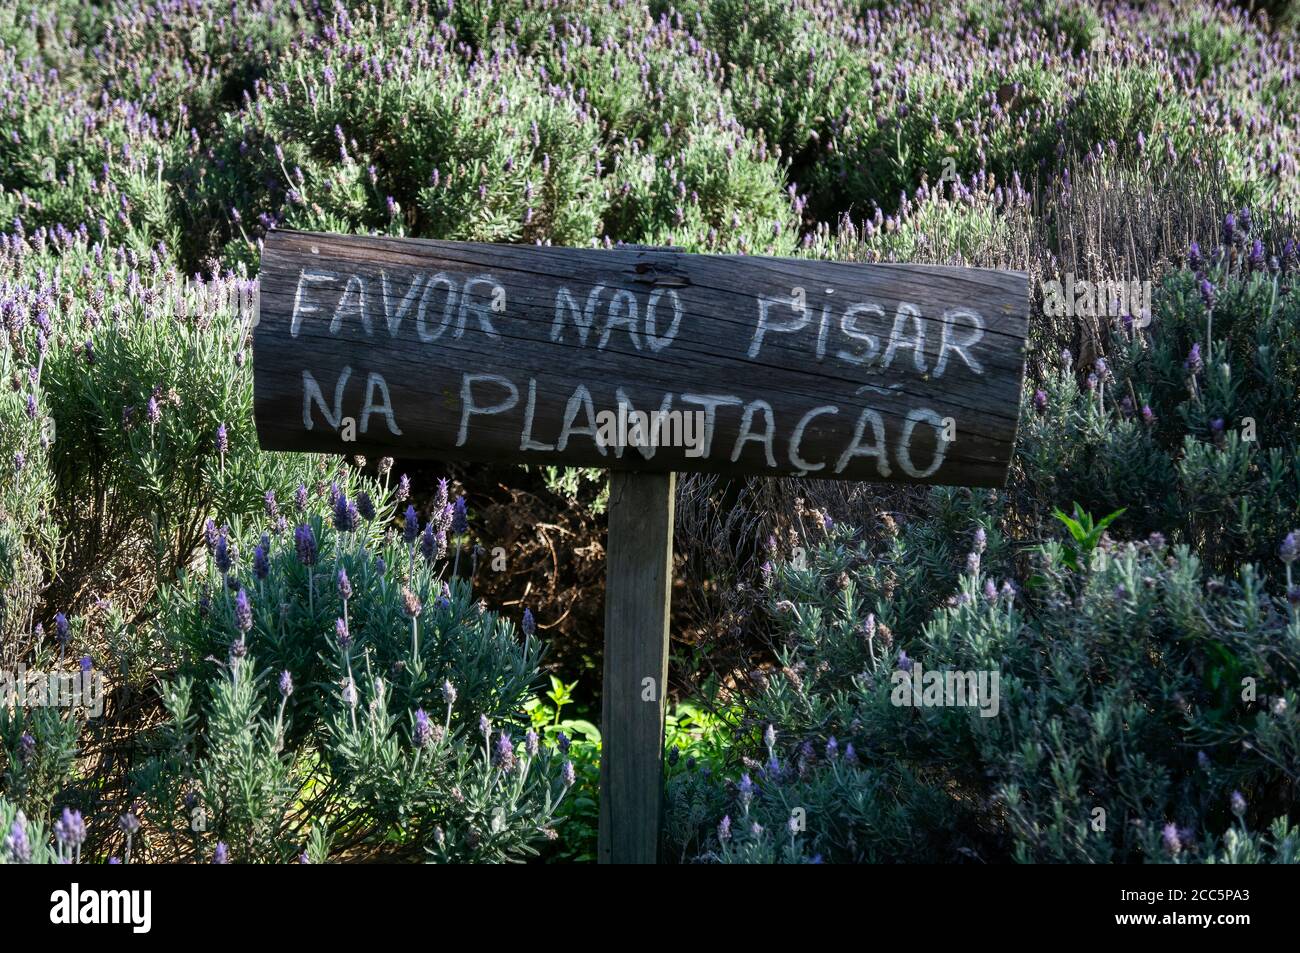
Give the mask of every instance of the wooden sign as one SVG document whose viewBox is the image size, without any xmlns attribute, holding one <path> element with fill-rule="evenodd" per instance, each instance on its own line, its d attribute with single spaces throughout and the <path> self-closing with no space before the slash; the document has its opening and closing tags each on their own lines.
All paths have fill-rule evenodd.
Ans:
<svg viewBox="0 0 1300 953">
<path fill-rule="evenodd" d="M 256 422 L 263 448 L 601 467 L 657 472 L 692 471 L 981 486 L 1002 486 L 1015 440 L 1027 325 L 1027 277 L 1021 273 L 931 266 L 873 265 L 750 256 L 703 256 L 651 249 L 594 250 L 462 243 L 276 231 L 264 241 L 255 343 Z"/>
<path fill-rule="evenodd" d="M 1027 329 L 1027 279 L 1024 273 L 924 266 L 870 265 L 748 256 L 700 256 L 653 248 L 598 250 L 476 244 L 277 231 L 264 241 L 254 345 L 255 417 L 262 448 L 612 468 L 609 511 L 598 857 L 603 862 L 652 863 L 657 857 L 663 789 L 663 751 L 675 472 L 692 471 L 981 486 L 1002 486 L 1015 441 Z"/>
</svg>

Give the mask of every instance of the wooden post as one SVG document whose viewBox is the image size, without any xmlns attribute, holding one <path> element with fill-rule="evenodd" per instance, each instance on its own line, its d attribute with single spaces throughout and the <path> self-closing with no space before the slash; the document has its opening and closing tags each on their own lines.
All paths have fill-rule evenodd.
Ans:
<svg viewBox="0 0 1300 953">
<path fill-rule="evenodd" d="M 598 860 L 603 863 L 653 863 L 657 861 L 664 788 L 663 751 L 672 568 L 675 474 L 611 472 L 608 520 L 599 837 Z"/>
</svg>

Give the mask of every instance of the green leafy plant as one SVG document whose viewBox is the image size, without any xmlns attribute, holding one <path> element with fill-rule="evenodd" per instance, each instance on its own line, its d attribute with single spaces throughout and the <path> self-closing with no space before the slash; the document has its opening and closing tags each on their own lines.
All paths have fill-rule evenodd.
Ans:
<svg viewBox="0 0 1300 953">
<path fill-rule="evenodd" d="M 1092 554 L 1098 546 L 1107 527 L 1124 513 L 1126 509 L 1120 509 L 1096 521 L 1076 501 L 1073 516 L 1068 515 L 1059 509 L 1054 510 L 1053 516 L 1066 526 L 1073 543 L 1066 548 L 1064 558 L 1067 565 L 1077 571 L 1087 565 Z"/>
</svg>

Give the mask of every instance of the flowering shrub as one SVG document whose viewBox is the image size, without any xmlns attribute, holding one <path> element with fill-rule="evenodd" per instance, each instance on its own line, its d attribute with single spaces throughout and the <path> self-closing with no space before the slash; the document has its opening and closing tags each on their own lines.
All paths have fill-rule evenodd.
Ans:
<svg viewBox="0 0 1300 953">
<path fill-rule="evenodd" d="M 1057 172 L 1074 153 L 1225 169 L 1235 203 L 1294 198 L 1293 102 L 1273 68 L 1294 60 L 1284 34 L 1268 35 L 1240 11 L 1204 8 L 1097 11 L 1080 1 L 1003 10 L 986 2 L 867 8 L 857 18 L 833 4 L 749 0 L 572 8 L 523 1 L 480 10 L 455 4 L 374 10 L 260 0 L 210 19 L 193 3 L 79 14 L 24 5 L 9 20 L 0 65 L 12 91 L 3 104 L 10 136 L 0 145 L 0 212 L 34 226 L 85 223 L 143 254 L 160 241 L 180 250 L 185 270 L 256 260 L 256 240 L 272 225 L 471 239 L 584 243 L 601 239 L 682 244 L 694 249 L 784 253 L 849 209 L 893 215 L 921 181 L 943 187 Z"/>
<path fill-rule="evenodd" d="M 1027 391 L 1020 455 L 1029 493 L 1043 500 L 1080 501 L 1087 510 L 1106 513 L 1141 499 L 1142 503 L 1125 521 L 1133 536 L 1159 531 L 1189 543 L 1214 570 L 1227 571 L 1243 560 L 1273 567 L 1277 541 L 1300 522 L 1300 476 L 1291 464 L 1300 448 L 1300 434 L 1292 408 L 1300 390 L 1300 335 L 1300 248 L 1292 237 L 1278 243 L 1274 254 L 1251 232 L 1249 213 L 1227 215 L 1228 240 L 1211 253 L 1193 245 L 1190 268 L 1168 274 L 1155 295 L 1151 327 L 1137 330 L 1117 320 L 1108 356 L 1079 367 L 1068 350 L 1045 360 L 1041 387 Z"/>
<path fill-rule="evenodd" d="M 1068 351 L 1045 365 L 1041 387 L 1027 389 L 1016 469 L 1006 494 L 936 490 L 911 523 L 884 518 L 884 534 L 868 534 L 828 520 L 821 539 L 795 538 L 811 552 L 804 565 L 779 560 L 777 538 L 764 571 L 780 671 L 760 675 L 739 722 L 748 741 L 729 781 L 689 773 L 674 780 L 674 836 L 683 851 L 720 862 L 941 860 L 1296 862 L 1300 845 L 1285 795 L 1300 744 L 1295 712 L 1300 642 L 1300 592 L 1293 579 L 1300 494 L 1291 466 L 1299 448 L 1289 413 L 1300 373 L 1284 356 L 1295 351 L 1297 245 L 1287 238 L 1271 257 L 1245 211 L 1226 216 L 1220 243 L 1204 253 L 1194 244 L 1185 270 L 1170 272 L 1155 293 L 1151 325 L 1114 320 L 1110 354 L 1079 368 Z M 895 675 L 920 665 L 932 671 L 997 672 L 1001 687 L 997 718 L 970 707 L 899 705 Z M 1074 501 L 1071 534 L 1022 539 L 1018 519 L 1040 528 L 1063 501 Z M 1111 514 L 1091 531 L 1088 510 Z M 974 539 L 961 571 L 962 538 Z"/>
<path fill-rule="evenodd" d="M 1277 793 L 1300 749 L 1294 684 L 1300 655 L 1300 615 L 1285 600 L 1270 596 L 1250 566 L 1235 580 L 1204 586 L 1197 557 L 1158 538 L 1138 544 L 1108 544 L 1077 571 L 1066 566 L 1060 541 L 1047 541 L 1033 557 L 1034 575 L 1021 588 L 1001 575 L 1012 568 L 1004 542 L 989 532 L 983 554 L 978 540 L 947 604 L 937 607 L 910 640 L 895 603 L 882 594 L 906 587 L 918 570 L 912 559 L 929 546 L 904 526 L 887 550 L 874 553 L 851 530 L 835 529 L 815 545 L 805 570 L 784 563 L 773 569 L 769 604 L 783 644 L 779 670 L 763 677 L 745 712 L 748 742 L 738 781 L 688 774 L 675 778 L 670 800 L 678 812 L 712 808 L 711 827 L 681 828 L 701 858 L 733 862 L 992 860 L 1094 862 L 1145 860 L 1300 860 L 1300 832 L 1288 825 L 1285 795 Z M 896 672 L 925 669 L 1000 672 L 999 716 L 982 718 L 979 707 L 899 705 Z M 1259 696 L 1242 701 L 1244 676 L 1258 684 Z"/>
<path fill-rule="evenodd" d="M 45 580 L 56 566 L 59 539 L 50 519 L 54 501 L 54 481 L 50 470 L 48 417 L 42 406 L 43 390 L 39 387 L 40 371 L 39 367 L 20 367 L 10 346 L 0 352 L 0 366 L 5 382 L 0 387 L 0 512 L 0 667 L 13 668 L 29 647 Z M 10 318 L 4 329 L 12 344 L 15 337 Z M 37 328 L 36 335 L 47 342 L 37 346 L 43 351 L 49 347 L 44 332 Z"/>
<path fill-rule="evenodd" d="M 161 594 L 158 624 L 167 651 L 175 652 L 178 675 L 162 693 L 169 720 L 154 741 L 157 753 L 134 775 L 150 819 L 156 819 L 162 836 L 203 853 L 214 837 L 227 844 L 231 860 L 287 860 L 301 853 L 313 828 L 326 829 L 339 850 L 385 839 L 398 851 L 425 850 L 440 860 L 510 860 L 535 851 L 535 843 L 556 836 L 549 824 L 573 769 L 529 727 L 522 706 L 537 678 L 540 650 L 527 615 L 521 643 L 512 626 L 473 600 L 468 582 L 450 574 L 461 557 L 466 528 L 457 517 L 464 502 L 445 503 L 421 529 L 413 507 L 406 509 L 404 534 L 387 531 L 395 499 L 382 485 L 368 484 L 350 500 L 337 484 L 323 502 L 301 487 L 291 509 L 267 514 L 261 532 L 210 528 L 211 555 L 205 572 L 193 573 Z"/>
</svg>

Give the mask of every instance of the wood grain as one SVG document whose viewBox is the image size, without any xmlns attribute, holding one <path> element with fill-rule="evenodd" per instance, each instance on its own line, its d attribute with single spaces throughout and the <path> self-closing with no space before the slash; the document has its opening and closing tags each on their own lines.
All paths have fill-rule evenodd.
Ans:
<svg viewBox="0 0 1300 953">
<path fill-rule="evenodd" d="M 611 473 L 606 584 L 600 807 L 598 861 L 606 863 L 654 863 L 657 859 L 663 795 L 663 744 L 668 656 L 675 474 Z"/>
<path fill-rule="evenodd" d="M 653 472 L 698 471 L 978 486 L 1002 485 L 1016 438 L 1027 326 L 1027 279 L 1023 273 L 931 266 L 877 265 L 751 256 L 704 256 L 659 249 L 585 249 L 464 243 L 274 231 L 264 243 L 254 344 L 255 416 L 263 448 L 592 466 Z M 707 452 L 693 457 L 684 446 L 642 447 L 597 439 L 590 414 L 617 414 L 620 402 L 632 410 L 690 411 L 713 419 Z"/>
</svg>

